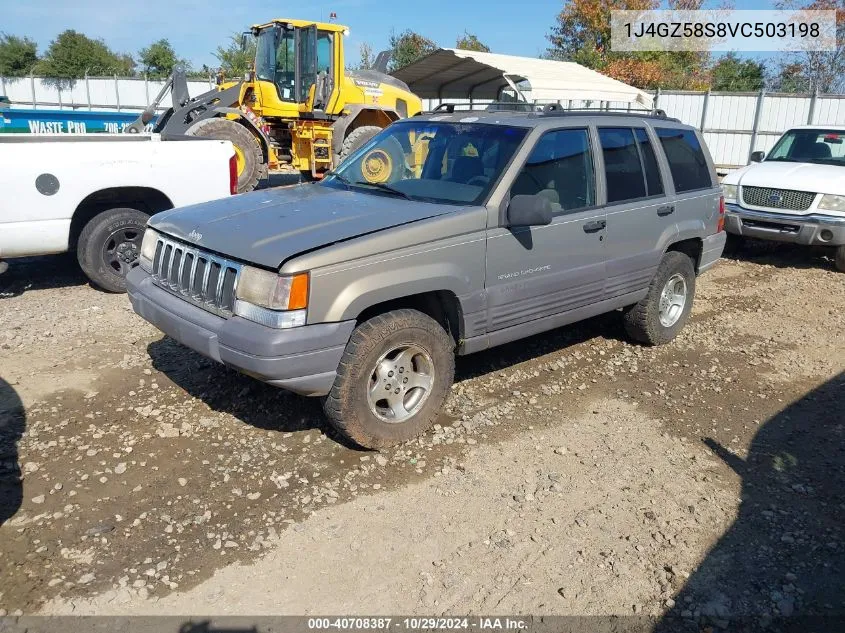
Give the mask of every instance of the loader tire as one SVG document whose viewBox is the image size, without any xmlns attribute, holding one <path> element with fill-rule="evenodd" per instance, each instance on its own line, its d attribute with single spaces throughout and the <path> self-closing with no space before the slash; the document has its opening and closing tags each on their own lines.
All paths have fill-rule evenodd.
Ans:
<svg viewBox="0 0 845 633">
<path fill-rule="evenodd" d="M 350 155 L 356 151 L 382 130 L 382 128 L 375 126 L 363 126 L 352 130 L 344 140 L 338 158 L 340 164 Z"/>
<path fill-rule="evenodd" d="M 211 118 L 200 121 L 186 131 L 186 135 L 230 141 L 235 148 L 238 167 L 238 179 L 237 190 L 239 194 L 254 190 L 260 181 L 267 176 L 267 167 L 259 139 L 243 125 L 235 121 L 222 118 Z"/>
</svg>

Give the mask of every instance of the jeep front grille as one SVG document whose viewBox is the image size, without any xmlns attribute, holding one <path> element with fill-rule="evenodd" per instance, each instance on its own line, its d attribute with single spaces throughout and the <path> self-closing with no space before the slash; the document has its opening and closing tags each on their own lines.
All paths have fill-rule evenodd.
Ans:
<svg viewBox="0 0 845 633">
<path fill-rule="evenodd" d="M 742 186 L 742 197 L 745 204 L 757 207 L 803 211 L 809 209 L 816 195 L 815 193 L 793 190 L 779 189 L 762 187 Z"/>
<path fill-rule="evenodd" d="M 235 291 L 241 270 L 241 264 L 167 238 L 158 237 L 152 268 L 152 276 L 155 284 L 219 316 L 226 317 L 232 316 L 235 303 Z"/>
</svg>

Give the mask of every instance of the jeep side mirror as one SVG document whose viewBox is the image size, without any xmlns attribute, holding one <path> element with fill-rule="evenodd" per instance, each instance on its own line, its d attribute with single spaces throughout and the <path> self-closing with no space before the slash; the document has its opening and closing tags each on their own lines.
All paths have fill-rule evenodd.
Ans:
<svg viewBox="0 0 845 633">
<path fill-rule="evenodd" d="M 511 198 L 507 211 L 507 224 L 512 227 L 523 226 L 539 226 L 551 224 L 553 213 L 551 202 L 547 197 L 540 195 L 516 195 Z"/>
<path fill-rule="evenodd" d="M 765 157 L 765 152 L 757 150 L 751 153 L 750 157 L 750 161 L 753 162 L 759 163 L 763 161 Z"/>
</svg>

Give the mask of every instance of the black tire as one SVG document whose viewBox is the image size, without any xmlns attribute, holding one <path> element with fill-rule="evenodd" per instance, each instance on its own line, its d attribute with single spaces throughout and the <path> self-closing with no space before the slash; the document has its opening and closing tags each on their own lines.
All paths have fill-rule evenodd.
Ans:
<svg viewBox="0 0 845 633">
<path fill-rule="evenodd" d="M 661 345 L 672 341 L 688 320 L 693 304 L 696 278 L 692 260 L 684 253 L 670 251 L 664 255 L 652 280 L 645 298 L 624 312 L 624 323 L 626 331 L 631 338 L 641 343 L 649 345 Z M 685 303 L 678 319 L 670 326 L 663 325 L 660 318 L 660 304 L 663 291 L 669 280 L 679 274 L 685 283 Z"/>
<path fill-rule="evenodd" d="M 100 288 L 109 292 L 122 293 L 126 291 L 126 276 L 130 270 L 139 265 L 139 260 L 141 245 L 148 218 L 147 213 L 131 208 L 114 208 L 103 212 L 92 218 L 84 227 L 79 237 L 77 247 L 77 259 L 82 269 L 91 281 Z"/>
<path fill-rule="evenodd" d="M 342 163 L 346 158 L 366 143 L 383 129 L 376 126 L 361 126 L 351 131 L 344 140 L 338 158 L 338 164 Z"/>
<path fill-rule="evenodd" d="M 441 410 L 454 378 L 454 340 L 435 320 L 416 310 L 400 309 L 376 316 L 360 324 L 354 331 L 340 361 L 336 380 L 324 404 L 326 414 L 333 425 L 344 435 L 364 448 L 379 449 L 407 441 L 419 436 L 432 425 Z M 433 375 L 430 391 L 414 413 L 403 422 L 389 422 L 382 419 L 371 409 L 368 393 L 372 384 L 380 384 L 375 376 L 375 369 L 383 355 L 402 345 L 411 345 L 424 351 L 432 361 Z M 413 390 L 403 391 L 402 398 L 413 398 Z"/>
<path fill-rule="evenodd" d="M 845 272 L 845 245 L 842 245 L 836 248 L 834 261 L 836 267 L 840 272 Z"/>
<path fill-rule="evenodd" d="M 211 118 L 200 121 L 187 130 L 186 135 L 230 141 L 239 150 L 244 162 L 244 166 L 238 177 L 238 193 L 253 191 L 261 180 L 267 176 L 268 170 L 259 139 L 243 125 L 235 121 L 222 118 Z"/>
<path fill-rule="evenodd" d="M 739 255 L 744 245 L 744 238 L 739 235 L 728 233 L 726 235 L 726 243 L 722 254 L 726 257 L 735 257 Z"/>
</svg>

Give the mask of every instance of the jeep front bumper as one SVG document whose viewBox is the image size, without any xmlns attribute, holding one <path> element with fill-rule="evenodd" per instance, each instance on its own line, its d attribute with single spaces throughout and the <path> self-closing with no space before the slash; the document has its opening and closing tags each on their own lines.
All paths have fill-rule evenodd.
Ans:
<svg viewBox="0 0 845 633">
<path fill-rule="evenodd" d="M 263 381 L 302 395 L 313 396 L 327 395 L 333 385 L 341 356 L 355 326 L 355 321 L 348 321 L 308 325 L 282 330 L 270 328 L 236 316 L 226 319 L 206 311 L 155 285 L 150 275 L 137 266 L 127 277 L 128 294 L 135 312 L 175 340 L 209 358 Z"/>
</svg>

